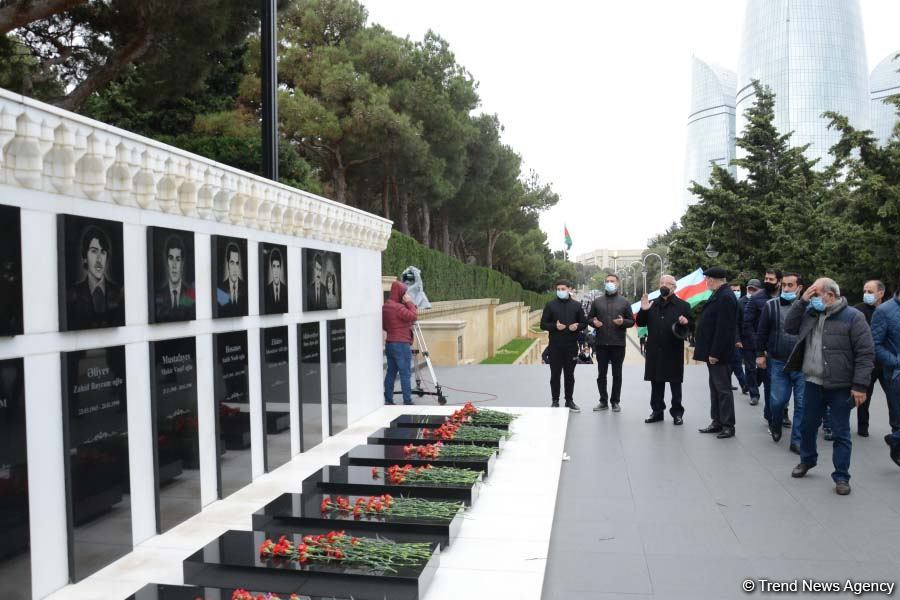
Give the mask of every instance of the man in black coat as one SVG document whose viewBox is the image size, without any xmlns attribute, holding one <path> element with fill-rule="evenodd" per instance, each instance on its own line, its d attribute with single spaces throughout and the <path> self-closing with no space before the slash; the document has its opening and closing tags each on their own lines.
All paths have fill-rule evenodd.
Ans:
<svg viewBox="0 0 900 600">
<path fill-rule="evenodd" d="M 684 341 L 689 333 L 692 322 L 690 305 L 675 295 L 676 281 L 671 275 L 661 275 L 660 280 L 660 298 L 651 302 L 645 293 L 641 300 L 641 308 L 636 317 L 637 326 L 647 327 L 648 333 L 645 349 L 645 368 L 644 381 L 651 381 L 651 414 L 644 423 L 653 423 L 662 421 L 666 406 L 664 401 L 665 383 L 669 383 L 672 395 L 670 412 L 675 425 L 683 425 L 682 385 L 684 369 Z"/>
<path fill-rule="evenodd" d="M 165 282 L 158 284 L 154 300 L 155 314 L 155 321 L 159 323 L 190 320 L 195 319 L 196 309 L 196 296 L 193 284 L 185 281 L 185 267 L 186 255 L 184 243 L 178 235 L 171 235 L 166 239 L 164 251 L 165 251 L 166 278 Z"/>
<path fill-rule="evenodd" d="M 219 284 L 217 288 L 218 317 L 231 317 L 246 316 L 248 312 L 247 287 L 243 275 L 243 261 L 239 246 L 233 242 L 229 242 L 225 251 L 226 276 Z"/>
<path fill-rule="evenodd" d="M 708 368 L 711 408 L 711 422 L 708 427 L 698 430 L 702 433 L 716 433 L 719 440 L 735 436 L 735 423 L 734 398 L 731 386 L 731 368 L 729 362 L 733 350 L 737 327 L 737 301 L 727 282 L 727 275 L 723 268 L 713 267 L 704 272 L 708 289 L 713 293 L 706 303 L 698 323 L 694 356 L 695 360 L 707 363 Z"/>
<path fill-rule="evenodd" d="M 766 270 L 763 282 L 763 289 L 751 295 L 745 306 L 741 326 L 744 349 L 753 352 L 748 352 L 748 357 L 752 354 L 754 363 L 756 367 L 756 386 L 763 385 L 764 411 L 764 419 L 768 422 L 771 417 L 769 413 L 771 398 L 770 383 L 771 381 L 767 369 L 760 367 L 756 360 L 758 351 L 756 341 L 760 319 L 766 303 L 771 299 L 779 296 L 783 277 L 782 270 L 770 268 Z M 758 403 L 759 393 L 758 387 L 755 390 L 751 387 L 751 397 L 755 394 L 756 402 L 751 398 L 751 404 Z M 792 427 L 785 411 L 785 417 L 784 427 Z"/>
<path fill-rule="evenodd" d="M 600 411 L 608 409 L 611 401 L 613 412 L 619 412 L 622 381 L 622 370 L 626 349 L 626 332 L 635 322 L 629 302 L 619 294 L 619 277 L 615 274 L 608 274 L 605 279 L 604 294 L 597 297 L 591 302 L 586 321 L 595 328 L 594 345 L 598 368 L 597 382 L 599 394 L 599 403 L 593 410 Z M 610 362 L 612 365 L 612 389 L 610 397 L 607 387 L 607 373 Z"/>
<path fill-rule="evenodd" d="M 278 314 L 288 312 L 288 291 L 284 276 L 284 262 L 279 249 L 275 248 L 270 252 L 268 270 L 271 281 L 265 286 L 264 297 L 264 312 L 267 314 Z"/>
<path fill-rule="evenodd" d="M 552 399 L 551 407 L 559 407 L 560 375 L 564 372 L 565 394 L 565 405 L 572 412 L 580 412 L 579 407 L 573 402 L 575 361 L 578 351 L 578 333 L 586 328 L 587 322 L 581 303 L 571 298 L 571 284 L 566 280 L 558 280 L 555 285 L 557 298 L 550 301 L 545 305 L 541 320 L 541 328 L 549 333 L 549 360 L 551 372 L 550 386 Z"/>
<path fill-rule="evenodd" d="M 82 280 L 68 287 L 66 291 L 67 330 L 76 330 L 120 326 L 125 324 L 124 293 L 122 287 L 109 279 L 109 263 L 112 253 L 110 241 L 105 232 L 95 227 L 91 227 L 83 234 L 80 250 L 85 275 Z"/>
</svg>

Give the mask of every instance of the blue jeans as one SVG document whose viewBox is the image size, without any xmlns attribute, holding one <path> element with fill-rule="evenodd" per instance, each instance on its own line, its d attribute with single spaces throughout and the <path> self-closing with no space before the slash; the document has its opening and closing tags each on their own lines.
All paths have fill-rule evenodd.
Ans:
<svg viewBox="0 0 900 600">
<path fill-rule="evenodd" d="M 805 379 L 803 373 L 799 371 L 784 372 L 785 361 L 769 359 L 767 365 L 771 380 L 770 426 L 782 428 L 782 416 L 784 409 L 789 403 L 792 392 L 794 398 L 793 427 L 791 433 L 791 443 L 800 446 L 804 407 L 804 397 Z"/>
<path fill-rule="evenodd" d="M 801 435 L 801 462 L 808 465 L 816 465 L 818 457 L 816 447 L 819 426 L 822 421 L 826 407 L 830 407 L 830 422 L 834 437 L 832 458 L 835 471 L 831 474 L 834 481 L 850 481 L 849 469 L 851 460 L 852 440 L 850 430 L 850 388 L 826 389 L 819 385 L 806 381 L 805 386 L 803 420 Z"/>
<path fill-rule="evenodd" d="M 887 398 L 889 409 L 889 414 L 900 415 L 900 369 L 894 371 L 892 375 L 887 373 L 885 375 L 885 379 L 887 379 L 890 385 Z M 891 439 L 892 447 L 896 447 L 900 446 L 900 428 L 893 431 Z"/>
<path fill-rule="evenodd" d="M 411 389 L 411 364 L 412 356 L 410 344 L 401 342 L 389 342 L 384 346 L 387 359 L 387 368 L 384 383 L 384 398 L 386 404 L 393 404 L 393 394 L 396 377 L 399 372 L 404 404 L 412 404 Z"/>
</svg>

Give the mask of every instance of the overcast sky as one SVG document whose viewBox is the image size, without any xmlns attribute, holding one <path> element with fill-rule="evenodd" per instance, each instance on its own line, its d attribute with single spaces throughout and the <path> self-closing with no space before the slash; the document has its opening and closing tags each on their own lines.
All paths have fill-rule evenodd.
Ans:
<svg viewBox="0 0 900 600">
<path fill-rule="evenodd" d="M 478 80 L 483 112 L 497 113 L 505 127 L 504 140 L 523 156 L 526 167 L 534 169 L 560 193 L 561 203 L 541 219 L 552 249 L 561 249 L 564 222 L 573 236 L 573 255 L 599 248 L 643 248 L 648 238 L 681 216 L 686 116 L 690 104 L 691 54 L 736 71 L 745 0 L 651 0 L 622 2 L 521 0 L 361 0 L 369 10 L 370 19 L 399 35 L 418 40 L 431 28 L 447 39 L 458 60 Z M 890 53 L 900 49 L 900 0 L 861 0 L 870 69 Z"/>
</svg>

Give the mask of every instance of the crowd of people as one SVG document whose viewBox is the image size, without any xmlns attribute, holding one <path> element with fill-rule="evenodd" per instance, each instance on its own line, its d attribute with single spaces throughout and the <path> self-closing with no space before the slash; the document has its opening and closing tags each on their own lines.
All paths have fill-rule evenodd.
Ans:
<svg viewBox="0 0 900 600">
<path fill-rule="evenodd" d="M 707 364 L 710 398 L 710 424 L 698 431 L 724 439 L 736 436 L 735 393 L 739 388 L 753 406 L 763 403 L 763 413 L 773 442 L 780 443 L 786 429 L 791 429 L 787 448 L 801 457 L 791 476 L 801 478 L 818 463 L 817 434 L 822 427 L 825 440 L 833 443 L 833 478 L 836 494 L 850 494 L 851 414 L 856 409 L 856 434 L 869 436 L 869 408 L 876 384 L 886 392 L 891 433 L 884 437 L 891 459 L 900 467 L 900 293 L 889 295 L 883 282 L 874 279 L 865 283 L 862 303 L 851 307 L 835 281 L 824 277 L 807 284 L 798 273 L 767 269 L 762 281 L 750 278 L 745 287 L 729 279 L 727 272 L 715 266 L 703 272 L 710 294 L 695 322 L 691 306 L 676 295 L 676 280 L 670 275 L 660 276 L 658 300 L 650 301 L 645 292 L 636 315 L 619 290 L 619 277 L 612 273 L 605 278 L 604 291 L 584 306 L 572 297 L 572 284 L 565 280 L 556 281 L 556 297 L 544 307 L 540 327 L 550 333 L 547 355 L 551 373 L 551 406 L 558 407 L 562 390 L 564 405 L 572 412 L 581 412 L 574 400 L 574 371 L 585 339 L 590 339 L 598 368 L 597 382 L 599 399 L 594 411 L 621 411 L 622 367 L 625 357 L 628 328 L 636 325 L 647 329 L 641 350 L 645 360 L 644 379 L 650 383 L 650 414 L 644 423 L 665 421 L 665 384 L 670 388 L 670 415 L 675 426 L 683 425 L 682 383 L 684 376 L 685 339 L 694 340 L 693 360 Z M 793 399 L 793 420 L 788 411 Z M 611 366 L 611 390 L 607 382 Z"/>
</svg>

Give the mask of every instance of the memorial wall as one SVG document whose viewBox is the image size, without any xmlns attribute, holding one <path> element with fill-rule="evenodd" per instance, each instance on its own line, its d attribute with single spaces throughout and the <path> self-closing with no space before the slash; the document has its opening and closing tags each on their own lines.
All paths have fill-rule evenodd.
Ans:
<svg viewBox="0 0 900 600">
<path fill-rule="evenodd" d="M 108 565 L 145 540 L 175 526 L 381 406 L 380 256 L 391 230 L 388 221 L 25 98 L 0 90 L 0 585 L 0 597 L 41 598 Z"/>
</svg>

